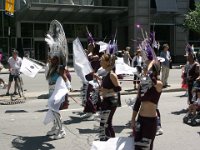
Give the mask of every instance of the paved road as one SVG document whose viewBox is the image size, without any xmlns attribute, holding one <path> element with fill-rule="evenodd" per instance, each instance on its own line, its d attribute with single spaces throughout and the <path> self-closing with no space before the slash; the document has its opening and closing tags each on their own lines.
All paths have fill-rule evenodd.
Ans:
<svg viewBox="0 0 200 150">
<path fill-rule="evenodd" d="M 65 149 L 70 150 L 89 150 L 92 142 L 94 140 L 96 132 L 93 129 L 96 122 L 90 119 L 85 119 L 79 117 L 82 111 L 82 107 L 74 102 L 75 101 L 70 100 L 71 104 L 69 109 L 65 111 L 62 111 L 63 123 L 67 131 L 67 135 L 65 139 L 57 140 L 52 140 L 45 136 L 46 132 L 50 129 L 50 125 L 44 126 L 42 122 L 46 113 L 46 99 L 35 99 L 29 100 L 25 104 L 10 105 L 0 105 L 0 145 L 2 150 L 12 150 L 16 149 L 23 150 L 36 150 L 40 149 L 47 150 L 52 149 L 61 150 Z M 200 127 L 191 127 L 182 123 L 182 119 L 185 114 L 181 110 L 187 107 L 186 98 L 179 98 L 184 92 L 174 92 L 172 93 L 164 93 L 162 94 L 159 106 L 161 112 L 162 118 L 162 123 L 164 131 L 163 135 L 156 137 L 155 142 L 155 150 L 199 150 L 200 140 Z M 114 117 L 114 125 L 116 133 L 116 136 L 129 136 L 131 130 L 126 125 L 127 122 L 130 121 L 131 115 L 132 110 L 126 106 L 124 100 L 136 95 L 127 95 L 122 97 L 122 101 L 123 107 L 118 108 L 116 113 Z M 75 100 L 79 100 L 78 96 Z"/>
</svg>

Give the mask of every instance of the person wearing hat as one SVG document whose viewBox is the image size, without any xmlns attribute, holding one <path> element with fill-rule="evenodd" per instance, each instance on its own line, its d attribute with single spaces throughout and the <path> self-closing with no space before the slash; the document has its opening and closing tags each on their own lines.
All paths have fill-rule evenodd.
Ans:
<svg viewBox="0 0 200 150">
<path fill-rule="evenodd" d="M 143 61 L 141 56 L 141 52 L 140 48 L 137 48 L 136 51 L 135 55 L 132 61 L 132 67 L 136 67 L 140 69 L 137 70 L 142 70 Z M 134 79 L 133 83 L 134 85 L 134 89 L 138 89 L 136 87 L 137 84 L 139 84 L 139 80 L 138 76 L 134 75 Z"/>
<path fill-rule="evenodd" d="M 10 72 L 9 77 L 9 81 L 7 91 L 6 96 L 9 96 L 9 92 L 13 79 L 15 82 L 14 89 L 14 93 L 12 94 L 17 95 L 18 93 L 16 91 L 16 81 L 19 76 L 20 72 L 20 68 L 22 63 L 22 61 L 21 57 L 18 56 L 18 51 L 14 49 L 12 52 L 12 56 L 8 59 L 9 69 Z"/>
<path fill-rule="evenodd" d="M 170 85 L 168 85 L 168 81 L 170 66 L 171 58 L 169 50 L 169 46 L 168 44 L 164 44 L 163 46 L 163 50 L 160 54 L 160 56 L 164 58 L 165 60 L 165 61 L 161 63 L 162 67 L 162 75 L 161 79 L 163 84 L 164 89 L 165 88 Z"/>
</svg>

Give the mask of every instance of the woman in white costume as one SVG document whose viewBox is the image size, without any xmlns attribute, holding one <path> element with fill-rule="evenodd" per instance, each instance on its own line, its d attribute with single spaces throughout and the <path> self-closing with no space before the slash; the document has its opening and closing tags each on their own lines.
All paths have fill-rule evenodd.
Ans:
<svg viewBox="0 0 200 150">
<path fill-rule="evenodd" d="M 51 96 L 48 100 L 48 105 L 49 109 L 45 118 L 44 123 L 45 124 L 47 124 L 51 122 L 54 122 L 54 124 L 51 130 L 47 132 L 47 135 L 50 136 L 54 136 L 53 139 L 57 139 L 64 138 L 66 134 L 64 128 L 62 127 L 61 116 L 59 112 L 61 105 L 65 100 L 65 97 L 68 92 L 69 92 L 70 84 L 70 83 L 66 75 L 66 73 L 65 66 L 59 66 L 59 75 L 60 75 L 57 80 L 55 86 L 55 88 Z"/>
</svg>

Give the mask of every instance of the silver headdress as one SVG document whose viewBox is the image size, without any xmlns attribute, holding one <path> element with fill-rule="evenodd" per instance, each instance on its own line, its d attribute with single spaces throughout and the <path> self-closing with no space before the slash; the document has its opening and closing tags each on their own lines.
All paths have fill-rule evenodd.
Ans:
<svg viewBox="0 0 200 150">
<path fill-rule="evenodd" d="M 49 30 L 47 35 L 46 36 L 45 40 L 49 46 L 50 47 L 49 56 L 55 56 L 55 55 L 59 57 L 62 65 L 67 65 L 68 59 L 68 49 L 67 40 L 65 36 L 65 33 L 61 24 L 61 23 L 56 20 L 53 20 L 50 24 Z"/>
</svg>

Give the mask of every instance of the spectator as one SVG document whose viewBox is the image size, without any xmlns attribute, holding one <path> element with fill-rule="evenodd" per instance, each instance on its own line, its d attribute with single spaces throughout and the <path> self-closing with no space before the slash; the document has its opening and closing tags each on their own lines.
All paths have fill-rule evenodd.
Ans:
<svg viewBox="0 0 200 150">
<path fill-rule="evenodd" d="M 130 66 L 130 60 L 132 60 L 132 59 L 129 53 L 130 51 L 130 47 L 126 47 L 126 50 L 124 50 L 124 56 L 123 54 L 124 61 L 126 64 Z"/>
<path fill-rule="evenodd" d="M 163 88 L 165 88 L 170 85 L 168 85 L 168 81 L 170 66 L 171 58 L 169 50 L 169 46 L 168 44 L 164 44 L 163 46 L 163 50 L 160 55 L 161 57 L 165 58 L 165 61 L 161 63 L 162 67 L 162 79 L 161 79 L 163 84 Z"/>
<path fill-rule="evenodd" d="M 6 96 L 9 96 L 9 91 L 13 80 L 13 78 L 15 82 L 14 89 L 14 93 L 12 94 L 17 95 L 18 93 L 16 91 L 16 80 L 19 76 L 20 72 L 20 68 L 22 63 L 22 59 L 18 56 L 18 52 L 17 50 L 13 50 L 12 53 L 12 58 L 11 56 L 8 60 L 10 74 L 9 75 L 9 81 L 7 91 Z"/>
<path fill-rule="evenodd" d="M 138 48 L 136 51 L 136 53 L 132 61 L 132 67 L 136 67 L 139 69 L 137 70 L 142 70 L 143 61 L 141 55 L 141 50 Z M 134 82 L 133 80 L 134 85 L 134 89 L 137 89 L 136 85 L 139 84 L 139 79 L 137 75 L 134 75 Z"/>
</svg>

